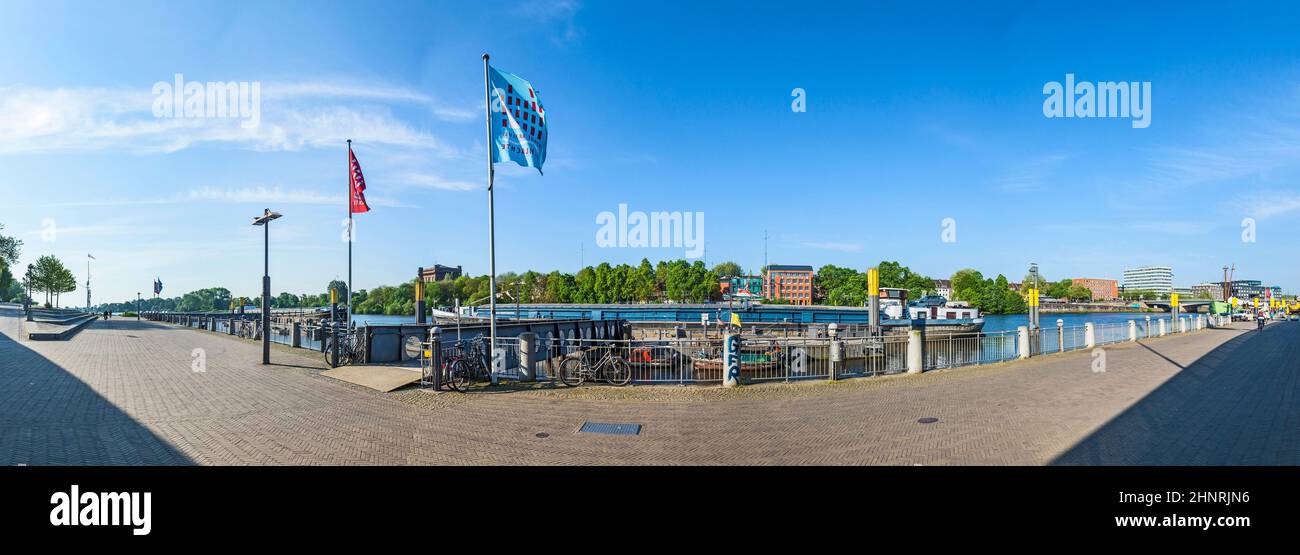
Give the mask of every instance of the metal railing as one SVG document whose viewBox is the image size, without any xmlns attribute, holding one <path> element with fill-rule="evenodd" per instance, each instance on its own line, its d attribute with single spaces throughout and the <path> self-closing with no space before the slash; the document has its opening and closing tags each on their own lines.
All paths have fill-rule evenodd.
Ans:
<svg viewBox="0 0 1300 555">
<path fill-rule="evenodd" d="M 925 338 L 924 347 L 924 370 L 950 368 L 1001 362 L 1018 358 L 1018 331 L 1005 331 L 1003 332 L 942 335 Z M 904 354 L 906 346 L 904 341 Z"/>
</svg>

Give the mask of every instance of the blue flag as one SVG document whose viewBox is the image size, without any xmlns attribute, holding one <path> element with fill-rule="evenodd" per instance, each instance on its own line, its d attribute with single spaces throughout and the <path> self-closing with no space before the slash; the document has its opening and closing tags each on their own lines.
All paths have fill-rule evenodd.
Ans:
<svg viewBox="0 0 1300 555">
<path fill-rule="evenodd" d="M 537 168 L 540 174 L 545 160 L 548 134 L 545 111 L 537 94 L 529 82 L 511 73 L 500 71 L 489 66 L 490 95 L 491 103 L 488 123 L 492 138 L 492 162 L 496 163 L 511 160 L 522 166 Z"/>
</svg>

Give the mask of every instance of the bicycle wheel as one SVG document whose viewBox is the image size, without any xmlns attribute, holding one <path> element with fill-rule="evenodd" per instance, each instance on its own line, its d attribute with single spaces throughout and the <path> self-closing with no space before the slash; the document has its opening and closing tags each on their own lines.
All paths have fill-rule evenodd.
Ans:
<svg viewBox="0 0 1300 555">
<path fill-rule="evenodd" d="M 450 363 L 449 380 L 449 384 L 453 390 L 463 393 L 467 392 L 473 381 L 472 372 L 463 361 L 455 360 Z"/>
<path fill-rule="evenodd" d="M 630 364 L 621 358 L 613 358 L 610 365 L 606 370 L 606 378 L 612 385 L 621 386 L 628 385 L 632 379 Z"/>
<path fill-rule="evenodd" d="M 339 366 L 340 359 L 342 356 L 342 351 L 337 359 L 334 354 L 334 339 L 331 337 L 327 337 L 324 344 L 324 355 L 325 361 L 331 368 L 335 368 Z"/>
<path fill-rule="evenodd" d="M 572 387 L 576 387 L 582 384 L 585 378 L 586 370 L 586 366 L 579 358 L 567 358 L 561 363 L 559 372 L 561 381 L 567 386 Z"/>
</svg>

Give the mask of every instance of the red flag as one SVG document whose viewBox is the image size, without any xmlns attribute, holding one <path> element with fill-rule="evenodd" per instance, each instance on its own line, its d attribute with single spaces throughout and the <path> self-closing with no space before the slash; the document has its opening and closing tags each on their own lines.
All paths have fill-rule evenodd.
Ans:
<svg viewBox="0 0 1300 555">
<path fill-rule="evenodd" d="M 370 210 L 364 196 L 364 192 L 366 188 L 363 175 L 357 159 L 349 146 L 350 170 L 350 213 L 364 213 Z"/>
</svg>

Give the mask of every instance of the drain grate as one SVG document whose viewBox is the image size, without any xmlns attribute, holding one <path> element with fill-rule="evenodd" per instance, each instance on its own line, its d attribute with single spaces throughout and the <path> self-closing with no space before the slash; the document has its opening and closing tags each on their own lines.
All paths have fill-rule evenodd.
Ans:
<svg viewBox="0 0 1300 555">
<path fill-rule="evenodd" d="M 595 433 L 613 435 L 639 435 L 641 428 L 641 424 L 598 423 L 600 422 L 584 422 L 578 432 Z"/>
</svg>

